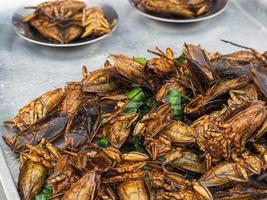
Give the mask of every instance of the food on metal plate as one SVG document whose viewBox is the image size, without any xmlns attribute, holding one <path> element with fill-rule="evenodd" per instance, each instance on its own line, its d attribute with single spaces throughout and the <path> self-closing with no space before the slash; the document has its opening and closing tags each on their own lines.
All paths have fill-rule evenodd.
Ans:
<svg viewBox="0 0 267 200">
<path fill-rule="evenodd" d="M 35 11 L 23 17 L 23 23 L 27 23 L 38 31 L 41 35 L 47 39 L 57 43 L 68 43 L 75 40 L 80 38 L 93 37 L 98 37 L 107 34 L 111 32 L 111 25 L 108 21 L 104 13 L 100 8 L 96 7 L 88 7 L 84 2 L 75 0 L 54 0 L 45 2 L 33 7 L 25 7 L 25 9 L 32 9 Z"/>
<path fill-rule="evenodd" d="M 138 5 L 143 7 L 146 11 L 153 13 L 166 15 L 170 15 L 182 17 L 187 18 L 194 18 L 204 14 L 209 11 L 209 1 L 207 0 L 141 0 L 137 1 Z"/>
<path fill-rule="evenodd" d="M 22 108 L 15 117 L 5 121 L 4 125 L 15 132 L 14 136 L 5 135 L 3 138 L 13 151 L 19 155 L 20 167 L 18 190 L 22 200 L 44 199 L 63 200 L 107 200 L 169 200 L 256 199 L 267 199 L 266 171 L 267 167 L 267 121 L 266 94 L 267 60 L 266 53 L 260 53 L 253 49 L 233 44 L 246 49 L 231 54 L 209 53 L 198 45 L 184 44 L 182 56 L 175 56 L 172 49 L 151 51 L 155 58 L 130 57 L 123 55 L 109 55 L 103 67 L 91 73 L 83 66 L 81 80 L 67 83 L 63 89 L 56 89 L 43 94 Z M 66 21 L 84 7 L 82 3 L 72 2 L 74 7 L 66 7 L 71 14 L 57 17 L 57 21 Z M 48 9 L 53 4 L 44 4 L 35 9 L 47 18 L 55 13 Z M 87 34 L 95 31 L 93 18 L 86 22 Z M 59 137 L 65 141 L 56 147 L 54 143 Z M 49 7 L 43 10 L 43 6 Z"/>
</svg>

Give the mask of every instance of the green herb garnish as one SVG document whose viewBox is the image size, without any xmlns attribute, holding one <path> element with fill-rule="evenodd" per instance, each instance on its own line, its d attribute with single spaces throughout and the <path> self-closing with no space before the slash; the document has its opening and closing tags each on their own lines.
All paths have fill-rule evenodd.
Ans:
<svg viewBox="0 0 267 200">
<path fill-rule="evenodd" d="M 145 148 L 143 147 L 142 140 L 141 136 L 134 136 L 134 142 L 135 150 L 141 153 L 145 153 Z"/>
<path fill-rule="evenodd" d="M 183 52 L 176 60 L 177 63 L 180 64 L 184 64 L 185 62 L 185 55 Z"/>
<path fill-rule="evenodd" d="M 170 103 L 172 111 L 172 118 L 175 120 L 180 120 L 182 116 L 182 111 L 181 100 L 181 96 L 179 92 L 179 91 L 176 90 L 172 88 L 168 90 L 167 93 L 166 97 L 165 97 L 167 102 Z"/>
<path fill-rule="evenodd" d="M 147 114 L 153 109 L 157 107 L 157 102 L 152 98 L 150 98 L 146 100 L 140 107 L 138 111 L 139 115 L 140 113 L 141 118 L 145 115 Z"/>
<path fill-rule="evenodd" d="M 34 200 L 47 200 L 53 196 L 53 186 L 49 184 L 46 184 L 43 189 L 41 193 L 39 195 L 35 196 Z"/>
<path fill-rule="evenodd" d="M 132 89 L 127 95 L 130 100 L 126 106 L 124 112 L 122 112 L 126 114 L 133 113 L 137 113 L 139 108 L 140 108 L 144 101 L 146 97 L 143 91 L 140 87 L 136 87 Z"/>
<path fill-rule="evenodd" d="M 133 57 L 133 60 L 143 65 L 146 65 L 147 63 L 147 59 L 142 57 Z"/>
<path fill-rule="evenodd" d="M 145 95 L 143 91 L 142 92 L 142 88 L 138 87 L 136 87 L 132 89 L 127 95 L 129 99 L 136 102 L 140 102 L 144 100 L 145 99 Z"/>
<path fill-rule="evenodd" d="M 103 137 L 101 138 L 97 141 L 97 143 L 98 147 L 103 148 L 104 148 L 108 147 L 109 143 L 107 139 L 108 138 Z"/>
</svg>

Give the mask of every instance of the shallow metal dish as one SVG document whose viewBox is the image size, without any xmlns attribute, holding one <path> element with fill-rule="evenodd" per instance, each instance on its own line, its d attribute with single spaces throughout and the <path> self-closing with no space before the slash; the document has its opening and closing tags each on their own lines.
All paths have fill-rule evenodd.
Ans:
<svg viewBox="0 0 267 200">
<path fill-rule="evenodd" d="M 177 16 L 153 13 L 146 11 L 141 5 L 137 5 L 137 2 L 140 0 L 129 0 L 130 4 L 141 14 L 147 17 L 158 21 L 174 23 L 187 23 L 198 22 L 210 19 L 215 17 L 222 13 L 226 8 L 228 4 L 228 0 L 208 0 L 209 2 L 210 8 L 208 12 L 195 18 L 185 18 Z"/>
<path fill-rule="evenodd" d="M 108 34 L 98 37 L 87 37 L 82 39 L 78 39 L 66 44 L 64 44 L 56 43 L 45 38 L 36 30 L 28 24 L 24 23 L 23 20 L 23 16 L 24 16 L 32 12 L 32 10 L 28 10 L 23 7 L 28 6 L 28 5 L 21 6 L 13 15 L 12 19 L 12 23 L 15 31 L 19 36 L 28 41 L 36 44 L 53 47 L 68 47 L 79 46 L 93 43 L 103 39 L 111 35 L 115 30 L 118 24 L 119 20 L 118 14 L 112 6 L 106 4 L 102 5 L 96 5 L 102 9 L 108 21 L 112 26 L 112 31 Z M 27 4 L 31 5 L 29 6 L 34 6 L 32 2 L 31 2 Z M 40 3 L 42 2 L 38 2 L 38 4 Z"/>
</svg>

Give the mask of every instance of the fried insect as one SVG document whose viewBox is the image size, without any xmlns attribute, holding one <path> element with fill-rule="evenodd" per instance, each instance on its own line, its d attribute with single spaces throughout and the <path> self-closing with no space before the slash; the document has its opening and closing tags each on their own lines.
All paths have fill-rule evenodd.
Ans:
<svg viewBox="0 0 267 200">
<path fill-rule="evenodd" d="M 30 23 L 32 27 L 34 27 L 41 35 L 50 40 L 53 41 L 60 43 L 64 43 L 64 37 L 61 32 L 60 29 L 60 27 L 56 24 L 50 22 L 43 19 L 32 19 Z"/>
<path fill-rule="evenodd" d="M 145 182 L 142 180 L 131 180 L 133 181 L 128 181 L 121 183 L 118 187 L 118 194 L 120 199 L 123 200 L 149 200 L 150 198 L 148 189 Z"/>
<path fill-rule="evenodd" d="M 95 191 L 96 193 L 98 183 L 100 180 L 100 175 L 99 175 L 95 172 L 87 172 L 85 175 L 74 184 L 73 185 L 69 190 L 67 190 L 62 199 L 63 200 L 74 200 L 72 199 L 81 200 L 94 200 L 95 196 Z"/>
<path fill-rule="evenodd" d="M 107 124 L 105 126 L 103 129 L 103 133 L 105 137 L 106 136 L 111 144 L 115 147 L 119 149 L 123 144 L 126 140 L 127 138 L 130 134 L 132 128 L 132 124 L 138 119 L 138 114 L 134 114 L 136 113 L 133 114 L 121 115 L 113 119 Z"/>
<path fill-rule="evenodd" d="M 92 37 L 98 37 L 107 34 L 111 32 L 111 26 L 105 16 L 105 15 L 101 9 L 94 7 L 90 8 L 86 8 L 86 4 L 82 1 L 70 0 L 60 0 L 56 1 L 43 2 L 35 7 L 26 7 L 26 9 L 34 9 L 34 12 L 24 16 L 23 21 L 24 23 L 28 23 L 34 28 L 45 38 L 54 42 L 59 43 L 68 43 L 79 38 Z"/>
<path fill-rule="evenodd" d="M 266 178 L 267 160 L 266 135 L 267 129 L 266 90 L 265 53 L 259 53 L 251 49 L 230 54 L 210 53 L 195 45 L 185 44 L 183 55 L 176 59 L 171 48 L 164 53 L 158 49 L 154 53 L 159 57 L 150 59 L 113 55 L 109 56 L 103 68 L 89 73 L 86 67 L 83 67 L 81 81 L 67 83 L 64 89 L 57 89 L 44 94 L 20 110 L 14 118 L 5 123 L 18 131 L 13 138 L 3 137 L 4 141 L 19 155 L 21 165 L 18 186 L 19 193 L 22 199 L 31 200 L 40 193 L 44 184 L 52 184 L 54 200 L 68 199 L 88 200 L 147 199 L 163 200 L 172 199 L 182 200 L 243 199 L 266 198 Z M 69 15 L 63 10 L 59 15 L 51 11 L 48 3 L 36 9 L 44 13 L 46 19 L 56 14 L 59 22 L 67 22 L 70 17 L 78 24 L 83 15 L 70 8 L 74 13 Z M 60 136 L 64 136 L 65 140 L 58 148 L 49 143 L 55 140 Z M 201 4 L 202 0 L 182 2 L 189 4 Z M 28 16 L 29 20 L 34 20 L 36 16 Z M 77 10 L 81 9 L 82 4 L 77 4 Z M 87 9 L 83 9 L 84 15 Z M 180 115 L 176 119 L 175 114 Z"/>
<path fill-rule="evenodd" d="M 18 191 L 22 200 L 31 200 L 38 194 L 39 194 L 42 189 L 45 182 L 46 173 L 46 169 L 45 168 L 42 164 L 33 162 L 29 160 L 22 166 L 19 177 L 18 186 Z"/>
<path fill-rule="evenodd" d="M 209 171 L 204 174 L 199 180 L 202 184 L 208 187 L 215 186 L 219 186 L 227 184 L 233 181 L 234 182 L 248 182 L 249 178 L 249 176 L 251 176 L 255 174 L 260 174 L 263 168 L 263 163 L 259 157 L 245 153 L 242 158 L 234 162 L 228 162 L 222 163 L 216 166 Z"/>
<path fill-rule="evenodd" d="M 82 38 L 88 37 L 89 35 L 98 36 L 104 35 L 109 33 L 111 32 L 111 28 L 109 23 L 105 17 L 103 11 L 98 8 L 91 8 L 85 11 L 85 19 L 83 23 L 83 27 L 85 27 L 85 30 L 81 37 Z"/>
<path fill-rule="evenodd" d="M 153 13 L 164 14 L 179 16 L 181 16 L 187 18 L 191 18 L 196 17 L 203 14 L 207 12 L 209 8 L 208 2 L 204 0 L 193 1 L 173 0 L 166 0 L 168 1 L 160 0 L 141 0 L 137 3 L 144 7 L 144 9 L 148 11 Z"/>
<path fill-rule="evenodd" d="M 20 153 L 20 161 L 21 167 L 18 184 L 18 189 L 20 196 L 22 200 L 32 200 L 41 190 L 46 180 L 46 175 L 49 169 L 51 169 L 57 160 L 59 160 L 61 156 L 57 148 L 51 145 L 53 144 L 48 143 L 43 139 L 39 144 L 35 146 L 27 145 L 25 151 Z"/>
<path fill-rule="evenodd" d="M 5 125 L 10 127 L 16 130 L 17 128 L 20 132 L 25 130 L 34 124 L 48 116 L 50 112 L 51 112 L 55 109 L 62 99 L 63 94 L 63 90 L 59 88 L 45 93 L 25 106 L 21 109 L 19 111 L 17 115 L 11 119 L 3 122 Z"/>
</svg>

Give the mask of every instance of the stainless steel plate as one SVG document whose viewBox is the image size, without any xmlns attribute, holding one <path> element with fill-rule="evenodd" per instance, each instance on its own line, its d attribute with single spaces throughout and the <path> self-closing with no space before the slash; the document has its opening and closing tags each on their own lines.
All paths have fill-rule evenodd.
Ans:
<svg viewBox="0 0 267 200">
<path fill-rule="evenodd" d="M 28 24 L 23 22 L 23 16 L 24 16 L 32 12 L 32 10 L 25 9 L 25 6 L 29 6 L 25 5 L 19 8 L 18 9 L 14 14 L 12 18 L 12 23 L 15 31 L 19 36 L 28 41 L 37 44 L 46 46 L 57 47 L 71 47 L 84 45 L 93 43 L 103 39 L 107 37 L 112 34 L 115 30 L 118 24 L 119 20 L 118 14 L 112 6 L 106 4 L 98 6 L 103 10 L 103 11 L 106 17 L 110 24 L 112 24 L 112 29 L 111 33 L 98 37 L 87 37 L 82 39 L 78 39 L 66 44 L 62 44 L 56 43 L 45 38 L 36 30 Z M 33 6 L 32 1 L 28 4 L 32 6 Z"/>
<path fill-rule="evenodd" d="M 209 11 L 206 13 L 198 17 L 194 18 L 185 18 L 177 16 L 172 15 L 168 15 L 153 13 L 146 11 L 145 8 L 137 3 L 137 2 L 141 0 L 129 0 L 130 4 L 140 13 L 145 16 L 152 19 L 165 22 L 176 23 L 187 23 L 198 22 L 210 19 L 215 17 L 222 13 L 226 8 L 228 4 L 228 0 L 208 0 L 210 7 Z"/>
<path fill-rule="evenodd" d="M 229 1 L 228 8 L 218 17 L 199 23 L 178 24 L 168 23 L 162 23 L 142 16 L 131 7 L 128 1 L 124 0 L 88 0 L 91 6 L 91 2 L 99 5 L 104 3 L 112 5 L 120 15 L 120 25 L 112 35 L 104 40 L 95 43 L 90 45 L 70 48 L 51 48 L 26 42 L 14 32 L 12 24 L 10 23 L 13 13 L 17 10 L 18 0 L 10 0 L 6 1 L 0 0 L 0 137 L 4 134 L 8 134 L 7 130 L 3 127 L 3 121 L 9 119 L 15 115 L 19 109 L 30 101 L 48 90 L 58 87 L 63 87 L 66 81 L 81 80 L 81 68 L 84 63 L 90 71 L 94 70 L 103 65 L 106 58 L 109 54 L 117 54 L 122 53 L 130 56 L 145 57 L 149 58 L 154 56 L 147 52 L 147 48 L 152 50 L 157 46 L 163 50 L 168 47 L 175 49 L 175 55 L 180 55 L 182 44 L 186 42 L 200 45 L 209 51 L 213 52 L 217 51 L 225 53 L 230 53 L 241 49 L 220 42 L 219 39 L 223 39 L 228 40 L 251 47 L 263 52 L 267 50 L 267 0 L 233 0 Z M 19 200 L 15 184 L 17 183 L 19 168 L 18 156 L 11 151 L 1 138 L 0 139 L 0 180 L 3 191 L 0 188 L 0 200 L 5 200 L 5 195 L 7 200 Z M 23 4 L 30 0 L 19 0 Z M 31 0 L 32 3 L 39 0 Z"/>
</svg>

